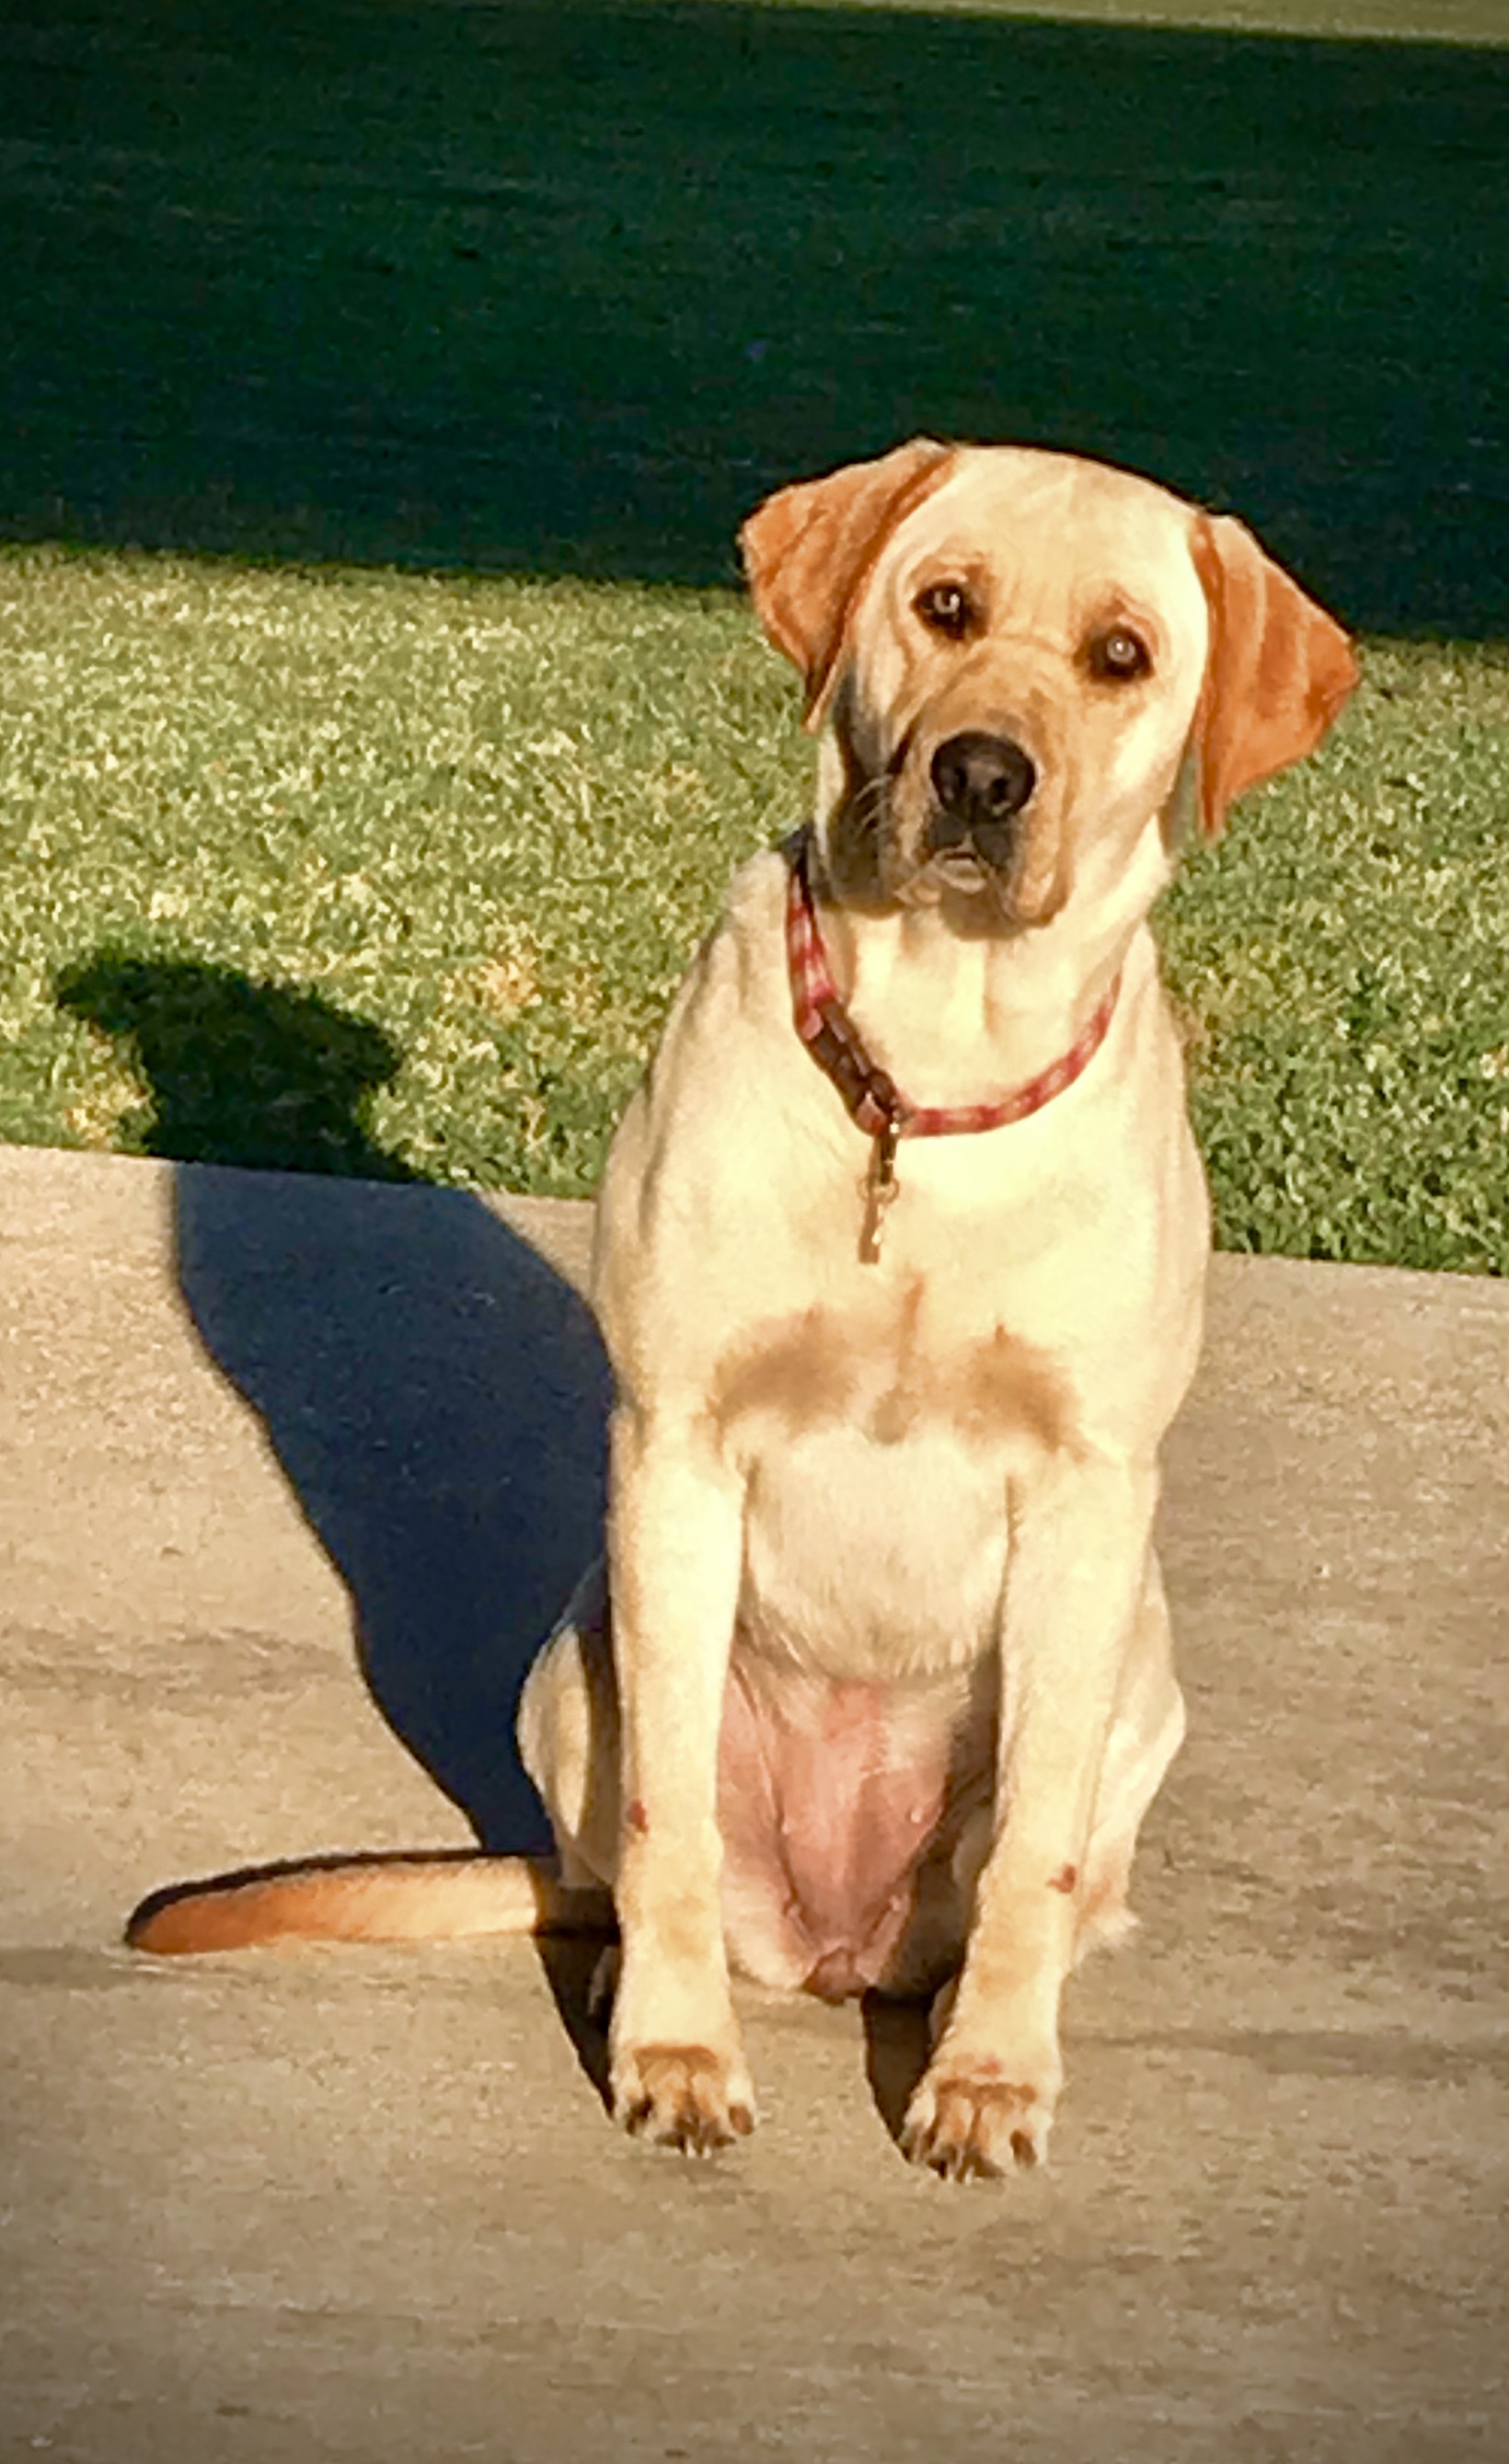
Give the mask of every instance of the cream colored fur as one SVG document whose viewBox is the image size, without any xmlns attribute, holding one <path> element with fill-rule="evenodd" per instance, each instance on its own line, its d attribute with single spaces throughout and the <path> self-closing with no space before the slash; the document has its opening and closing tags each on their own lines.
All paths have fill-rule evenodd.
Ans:
<svg viewBox="0 0 1509 2464">
<path fill-rule="evenodd" d="M 1025 1081 L 1071 1045 L 1119 969 L 1123 989 L 1106 1043 L 1079 1082 L 1035 1116 L 994 1133 L 908 1143 L 880 1263 L 862 1264 L 856 1244 L 864 1143 L 794 1034 L 781 932 L 787 868 L 775 853 L 747 866 L 678 999 L 653 1068 L 616 1136 L 599 1207 L 594 1297 L 615 1371 L 609 1584 L 623 1747 L 606 1761 L 583 1755 L 581 1653 L 595 1621 L 569 1621 L 532 1677 L 520 1731 L 569 1855 L 613 1886 L 623 1945 L 611 2043 L 614 2101 L 627 2122 L 680 2144 L 706 2145 L 746 2125 L 754 2104 L 728 1981 L 731 1964 L 778 1985 L 799 1983 L 720 1855 L 717 1741 L 732 1652 L 771 1689 L 820 1707 L 827 1686 L 880 1685 L 913 1730 L 967 1731 L 979 1801 L 942 1834 L 895 1983 L 963 1964 L 905 2133 L 909 2153 L 946 2174 L 992 2171 L 1042 2154 L 1060 2087 L 1059 1995 L 1084 1931 L 1120 1929 L 1136 1831 L 1183 1731 L 1152 1537 L 1159 1443 L 1195 1366 L 1209 1231 L 1204 1181 L 1186 1116 L 1182 1062 L 1145 916 L 1170 872 L 1173 812 L 1219 648 L 1194 539 L 1245 560 L 1251 542 L 1148 484 L 1068 457 L 1004 450 L 957 451 L 899 474 L 907 510 L 876 520 L 837 641 L 832 608 L 851 576 L 812 577 L 820 867 L 837 888 L 842 817 L 871 781 L 888 778 L 880 894 L 820 903 L 841 986 L 869 1047 L 915 1101 L 957 1104 Z M 930 749 L 965 727 L 1019 739 L 1039 768 L 1022 859 L 1006 892 L 939 882 L 921 855 Z M 1283 582 L 1281 620 L 1327 709 L 1247 714 L 1258 773 L 1309 749 L 1352 673 L 1338 629 Z M 1050 1441 L 1039 1410 L 978 1409 L 981 1363 L 1008 1356 L 1049 1370 L 1064 1403 Z M 839 480 L 749 540 L 756 606 L 773 599 Z M 847 1366 L 840 1403 L 748 1366 L 795 1335 Z M 929 581 L 968 579 L 982 621 L 967 643 L 940 640 L 914 612 Z M 1128 686 L 1087 671 L 1088 638 L 1123 620 L 1148 643 L 1151 674 Z M 771 629 L 801 660 L 801 610 L 782 602 Z"/>
</svg>

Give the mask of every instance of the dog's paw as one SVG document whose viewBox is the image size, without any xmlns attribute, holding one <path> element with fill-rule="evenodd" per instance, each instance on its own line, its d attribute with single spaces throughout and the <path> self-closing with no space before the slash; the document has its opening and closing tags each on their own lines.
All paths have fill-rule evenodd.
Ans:
<svg viewBox="0 0 1509 2464">
<path fill-rule="evenodd" d="M 950 2180 L 996 2179 L 1036 2166 L 1045 2157 L 1053 2111 L 1053 2098 L 1039 2087 L 1007 2079 L 995 2064 L 969 2065 L 937 2064 L 925 2075 L 913 2095 L 900 2139 L 901 2150 L 910 2161 Z"/>
<path fill-rule="evenodd" d="M 612 2090 L 614 2116 L 631 2135 L 693 2155 L 706 2156 L 752 2132 L 755 2119 L 753 2092 L 742 2066 L 703 2046 L 658 2044 L 625 2049 L 614 2059 Z"/>
</svg>

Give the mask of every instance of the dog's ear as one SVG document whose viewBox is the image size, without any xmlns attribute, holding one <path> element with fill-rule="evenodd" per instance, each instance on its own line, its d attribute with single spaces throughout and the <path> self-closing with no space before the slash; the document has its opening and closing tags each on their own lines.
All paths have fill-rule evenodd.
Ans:
<svg viewBox="0 0 1509 2464">
<path fill-rule="evenodd" d="M 915 438 L 876 460 L 846 466 L 822 478 L 788 486 L 762 503 L 744 524 L 739 539 L 754 608 L 770 640 L 798 668 L 806 683 L 808 728 L 820 724 L 853 609 L 883 544 L 900 519 L 938 483 L 953 449 L 927 438 Z"/>
<path fill-rule="evenodd" d="M 1191 548 L 1210 610 L 1210 649 L 1191 747 L 1197 767 L 1200 821 L 1207 839 L 1219 835 L 1229 804 L 1247 789 L 1307 755 L 1319 744 L 1358 682 L 1358 666 L 1347 634 L 1266 554 L 1244 525 L 1231 517 L 1200 515 L 1196 518 Z"/>
</svg>

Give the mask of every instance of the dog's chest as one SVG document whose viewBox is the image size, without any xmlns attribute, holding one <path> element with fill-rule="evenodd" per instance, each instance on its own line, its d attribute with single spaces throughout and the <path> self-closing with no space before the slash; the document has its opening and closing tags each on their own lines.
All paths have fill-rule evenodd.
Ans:
<svg viewBox="0 0 1509 2464">
<path fill-rule="evenodd" d="M 745 1485 L 745 1574 L 741 1619 L 756 1648 L 836 1678 L 874 1678 L 969 1665 L 990 1632 L 1005 1569 L 1007 1484 L 1012 1464 L 1071 1441 L 1073 1395 L 1052 1360 L 993 1319 L 950 1309 L 917 1278 L 893 1289 L 879 1282 L 857 1296 L 836 1296 L 755 1328 L 725 1364 L 715 1398 L 728 1447 L 743 1467 Z"/>
<path fill-rule="evenodd" d="M 852 1428 L 834 1427 L 765 1451 L 751 1469 L 745 1491 L 743 1569 L 738 1617 L 751 1648 L 760 1658 L 839 1682 L 870 1683 L 969 1669 L 989 1646 L 1005 1575 L 1009 1541 L 1005 1481 L 978 1456 L 943 1434 L 931 1433 L 881 1449 Z"/>
<path fill-rule="evenodd" d="M 768 1452 L 837 1428 L 882 1451 L 936 1434 L 986 1452 L 1005 1443 L 1053 1449 L 1071 1441 L 1075 1416 L 1071 1382 L 1061 1362 L 1010 1322 L 1005 1306 L 989 1297 L 987 1275 L 978 1267 L 929 1277 L 917 1269 L 887 1276 L 863 1267 L 785 1309 L 759 1319 L 727 1348 L 712 1385 L 712 1410 L 737 1453 L 753 1463 Z"/>
</svg>

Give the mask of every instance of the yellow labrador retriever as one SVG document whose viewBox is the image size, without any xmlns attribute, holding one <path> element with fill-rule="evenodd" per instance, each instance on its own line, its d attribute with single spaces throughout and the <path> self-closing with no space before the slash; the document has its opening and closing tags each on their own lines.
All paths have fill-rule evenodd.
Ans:
<svg viewBox="0 0 1509 2464">
<path fill-rule="evenodd" d="M 1142 479 L 1059 453 L 915 442 L 766 501 L 743 533 L 753 600 L 768 634 L 800 670 L 820 744 L 816 819 L 793 843 L 750 863 L 681 990 L 653 1067 L 618 1130 L 599 1203 L 594 1298 L 616 1377 L 607 1572 L 590 1575 L 527 1681 L 519 1738 L 558 1834 L 558 1871 L 507 1859 L 337 1868 L 157 1896 L 132 1920 L 131 1940 L 161 1952 L 300 1936 L 385 1936 L 540 1928 L 616 1913 L 622 1947 L 611 2029 L 612 2101 L 628 2129 L 698 2152 L 750 2130 L 755 2113 L 729 1972 L 838 1998 L 873 1988 L 933 1998 L 933 2052 L 906 2119 L 906 2153 L 947 2177 L 995 2174 L 1042 2156 L 1061 2079 L 1058 2013 L 1064 1978 L 1086 1944 L 1122 1933 L 1137 1829 L 1182 1736 L 1183 1715 L 1152 1537 L 1160 1442 L 1194 1368 L 1210 1229 L 1180 1061 L 1146 918 L 1189 827 L 1214 834 L 1232 797 L 1315 747 L 1356 681 L 1347 639 L 1233 519 L 1212 517 Z"/>
</svg>

